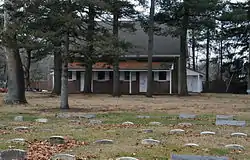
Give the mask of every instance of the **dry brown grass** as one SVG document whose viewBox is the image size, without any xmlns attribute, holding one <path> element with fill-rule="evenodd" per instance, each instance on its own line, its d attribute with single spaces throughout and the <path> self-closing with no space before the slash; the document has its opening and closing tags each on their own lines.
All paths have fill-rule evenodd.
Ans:
<svg viewBox="0 0 250 160">
<path fill-rule="evenodd" d="M 49 136 L 54 135 L 60 135 L 71 136 L 77 139 L 84 140 L 90 143 L 90 145 L 74 149 L 67 153 L 73 153 L 78 155 L 87 154 L 95 155 L 99 159 L 108 159 L 123 155 L 135 156 L 145 160 L 158 159 L 164 159 L 174 152 L 181 153 L 215 155 L 225 155 L 238 160 L 250 159 L 250 138 L 234 138 L 230 137 L 230 133 L 235 132 L 241 132 L 250 133 L 250 127 L 239 128 L 237 127 L 219 127 L 212 124 L 215 120 L 214 116 L 217 114 L 230 114 L 237 115 L 238 119 L 250 120 L 250 96 L 246 95 L 218 94 L 205 94 L 186 97 L 170 96 L 156 96 L 153 98 L 146 98 L 143 96 L 123 96 L 120 98 L 114 98 L 108 95 L 70 95 L 69 100 L 71 109 L 67 112 L 80 113 L 93 113 L 101 115 L 97 117 L 107 123 L 101 126 L 91 127 L 87 125 L 87 120 L 81 120 L 81 124 L 75 124 L 69 123 L 69 120 L 63 119 L 58 120 L 54 118 L 55 113 L 60 112 L 59 107 L 59 97 L 51 97 L 45 94 L 37 94 L 27 93 L 27 99 L 29 104 L 25 106 L 6 106 L 1 103 L 0 112 L 2 121 L 10 126 L 9 130 L 18 125 L 31 125 L 34 129 L 29 133 L 13 133 L 4 135 L 0 140 L 0 147 L 6 148 L 8 144 L 5 141 L 11 138 L 23 137 L 31 141 L 34 139 L 45 139 Z M 190 128 L 186 129 L 187 133 L 183 136 L 168 135 L 169 129 L 177 128 L 176 124 L 178 120 L 174 117 L 170 119 L 159 118 L 165 116 L 180 114 L 178 113 L 192 113 L 200 115 L 200 120 L 190 121 L 198 124 Z M 47 117 L 52 120 L 47 124 L 38 125 L 30 121 L 21 123 L 17 123 L 10 120 L 10 118 L 19 113 L 28 113 L 32 117 Z M 139 144 L 141 139 L 151 137 L 161 140 L 165 144 L 157 147 L 145 147 Z M 223 146 L 232 143 L 237 143 L 246 147 L 246 151 L 239 153 L 226 151 Z M 91 142 L 101 138 L 106 138 L 115 140 L 115 145 L 97 146 Z M 118 124 L 127 120 L 143 125 L 129 128 L 116 127 L 110 124 Z M 198 143 L 201 147 L 197 149 L 187 149 L 182 147 L 184 143 Z M 135 116 L 140 114 L 158 116 L 160 117 L 147 120 L 136 119 Z M 206 130 L 216 131 L 216 136 L 200 136 L 199 133 Z M 164 125 L 157 127 L 153 127 L 146 125 L 150 121 L 160 121 Z M 146 128 L 153 128 L 156 132 L 148 134 L 137 132 Z M 55 131 L 51 133 L 43 132 L 38 131 L 43 128 L 51 128 Z"/>
</svg>

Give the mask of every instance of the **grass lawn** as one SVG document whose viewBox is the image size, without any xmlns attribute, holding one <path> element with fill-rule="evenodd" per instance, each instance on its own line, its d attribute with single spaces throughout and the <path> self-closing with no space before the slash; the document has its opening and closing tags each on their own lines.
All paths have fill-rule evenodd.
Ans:
<svg viewBox="0 0 250 160">
<path fill-rule="evenodd" d="M 235 115 L 237 120 L 246 120 L 248 124 L 250 120 L 250 96 L 246 95 L 218 94 L 205 94 L 186 97 L 168 96 L 157 96 L 153 98 L 147 98 L 143 96 L 123 96 L 120 98 L 114 98 L 108 95 L 70 95 L 69 100 L 71 109 L 68 111 L 59 111 L 59 97 L 51 97 L 45 94 L 27 93 L 27 99 L 30 104 L 23 106 L 10 106 L 0 105 L 0 150 L 11 148 L 17 148 L 27 150 L 28 146 L 36 141 L 45 141 L 51 136 L 66 136 L 86 144 L 60 150 L 61 152 L 75 155 L 87 159 L 109 160 L 124 156 L 130 156 L 135 157 L 141 160 L 169 160 L 172 153 L 179 154 L 226 156 L 238 160 L 250 160 L 250 141 L 249 137 L 242 138 L 229 136 L 232 132 L 239 132 L 250 133 L 250 129 L 249 124 L 245 127 L 219 126 L 215 126 L 215 114 Z M 194 125 L 184 129 L 186 134 L 180 135 L 173 135 L 169 134 L 169 130 L 180 128 L 177 124 L 181 122 L 189 122 Z M 96 120 L 101 120 L 103 124 L 89 125 L 90 119 L 82 118 L 76 118 L 83 114 L 96 114 Z M 162 141 L 160 145 L 152 146 L 146 146 L 141 144 L 142 139 L 151 138 Z M 223 147 L 228 144 L 239 144 L 245 147 L 245 151 L 241 152 L 229 150 Z M 192 120 L 178 119 L 179 113 L 197 114 L 197 118 Z M 114 141 L 114 144 L 99 145 L 92 143 L 100 139 L 109 139 Z M 23 138 L 29 142 L 23 144 L 10 143 L 7 141 L 14 138 Z M 31 129 L 27 132 L 21 132 L 15 131 L 12 129 L 19 126 L 27 126 Z M 66 113 L 71 115 L 75 115 L 76 117 L 66 118 L 59 118 L 55 116 L 57 113 Z M 211 131 L 216 132 L 216 135 L 205 136 L 200 134 L 201 131 Z M 49 123 L 39 123 L 34 121 L 38 118 L 47 118 Z M 14 121 L 14 116 L 24 116 L 24 122 L 19 122 Z M 182 147 L 187 143 L 197 143 L 200 147 Z M 152 126 L 148 124 L 154 121 L 161 122 L 161 126 Z M 126 121 L 131 121 L 135 125 L 128 126 L 120 125 Z M 144 133 L 142 129 L 152 129 L 153 133 Z M 139 115 L 150 116 L 150 118 L 141 119 L 137 117 Z M 1 99 L 5 96 L 1 94 Z"/>
</svg>

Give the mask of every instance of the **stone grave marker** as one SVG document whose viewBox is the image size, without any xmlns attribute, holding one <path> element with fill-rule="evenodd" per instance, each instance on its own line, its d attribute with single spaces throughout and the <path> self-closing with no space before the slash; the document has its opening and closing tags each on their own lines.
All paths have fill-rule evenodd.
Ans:
<svg viewBox="0 0 250 160">
<path fill-rule="evenodd" d="M 84 114 L 77 116 L 80 118 L 84 118 L 89 119 L 96 118 L 96 115 L 94 114 Z"/>
<path fill-rule="evenodd" d="M 48 121 L 48 119 L 44 118 L 38 118 L 40 119 L 36 119 L 35 121 L 41 123 L 47 123 Z"/>
<path fill-rule="evenodd" d="M 71 118 L 72 116 L 70 114 L 66 113 L 59 113 L 55 114 L 55 117 L 58 118 Z"/>
<path fill-rule="evenodd" d="M 137 118 L 142 119 L 149 119 L 150 117 L 151 116 L 146 116 L 138 115 Z"/>
<path fill-rule="evenodd" d="M 201 135 L 215 135 L 217 133 L 210 131 L 204 131 L 199 134 Z"/>
<path fill-rule="evenodd" d="M 11 149 L 7 150 L 4 150 L 0 152 L 0 160 L 25 160 L 27 155 L 26 151 L 18 149 Z"/>
<path fill-rule="evenodd" d="M 24 120 L 23 117 L 24 116 L 16 116 L 15 118 L 14 116 L 14 121 L 19 121 L 20 122 Z"/>
<path fill-rule="evenodd" d="M 127 122 L 123 122 L 122 125 L 134 125 L 134 123 L 129 121 L 125 121 Z"/>
<path fill-rule="evenodd" d="M 22 138 L 13 138 L 15 139 L 11 139 L 7 142 L 12 143 L 21 143 L 22 144 L 26 142 L 26 140 Z"/>
<path fill-rule="evenodd" d="M 102 121 L 100 120 L 91 120 L 88 122 L 92 125 L 98 125 L 102 124 Z"/>
<path fill-rule="evenodd" d="M 153 139 L 149 138 L 151 139 L 143 139 L 141 142 L 141 144 L 146 145 L 159 145 L 161 142 L 158 140 Z"/>
<path fill-rule="evenodd" d="M 98 140 L 93 143 L 97 144 L 113 144 L 114 143 L 113 140 L 105 139 L 101 139 L 103 140 Z"/>
<path fill-rule="evenodd" d="M 192 114 L 180 114 L 179 117 L 179 119 L 193 119 L 197 117 L 196 115 Z"/>
<path fill-rule="evenodd" d="M 139 160 L 139 159 L 132 157 L 118 157 L 120 158 L 116 158 L 116 160 Z"/>
<path fill-rule="evenodd" d="M 216 119 L 219 120 L 233 120 L 234 119 L 234 115 L 216 115 Z"/>
<path fill-rule="evenodd" d="M 185 146 L 183 147 L 199 147 L 199 145 L 195 143 L 188 143 L 183 145 Z"/>
<path fill-rule="evenodd" d="M 225 148 L 236 150 L 244 150 L 246 149 L 242 146 L 237 144 L 228 144 L 230 145 L 225 145 Z"/>
<path fill-rule="evenodd" d="M 170 134 L 184 134 L 185 132 L 185 130 L 181 129 L 172 129 L 171 131 L 170 129 Z"/>
<path fill-rule="evenodd" d="M 236 137 L 247 137 L 247 134 L 246 133 L 236 132 L 234 133 L 232 133 L 231 136 Z"/>
<path fill-rule="evenodd" d="M 161 125 L 161 122 L 150 122 L 149 125 L 152 125 L 157 126 Z"/>
<path fill-rule="evenodd" d="M 20 127 L 15 127 L 14 130 L 17 131 L 28 131 L 29 129 L 29 127 L 23 126 L 18 126 Z"/>
<path fill-rule="evenodd" d="M 246 121 L 242 121 L 232 120 L 216 120 L 216 125 L 223 125 L 234 126 L 245 127 L 246 125 Z"/>
<path fill-rule="evenodd" d="M 75 155 L 67 154 L 58 154 L 54 155 L 51 159 L 52 160 L 76 160 L 76 156 Z"/>
<path fill-rule="evenodd" d="M 51 136 L 49 139 L 50 144 L 54 145 L 55 144 L 64 144 L 65 142 L 65 140 L 63 136 Z"/>
<path fill-rule="evenodd" d="M 153 133 L 153 130 L 151 129 L 143 129 L 142 132 L 147 133 Z"/>
<path fill-rule="evenodd" d="M 180 155 L 172 154 L 171 156 L 171 160 L 229 160 L 229 158 L 227 157 L 221 157 L 211 156 L 207 156 L 191 155 Z"/>
</svg>

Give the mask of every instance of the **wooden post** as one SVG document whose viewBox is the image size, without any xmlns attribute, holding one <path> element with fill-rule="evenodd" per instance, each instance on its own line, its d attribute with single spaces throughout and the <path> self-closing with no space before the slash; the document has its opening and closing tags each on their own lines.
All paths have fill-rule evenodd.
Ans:
<svg viewBox="0 0 250 160">
<path fill-rule="evenodd" d="M 170 81 L 170 94 L 172 94 L 172 70 L 169 71 Z"/>
<path fill-rule="evenodd" d="M 129 94 L 132 94 L 132 72 L 130 70 L 130 74 L 129 85 Z"/>
</svg>

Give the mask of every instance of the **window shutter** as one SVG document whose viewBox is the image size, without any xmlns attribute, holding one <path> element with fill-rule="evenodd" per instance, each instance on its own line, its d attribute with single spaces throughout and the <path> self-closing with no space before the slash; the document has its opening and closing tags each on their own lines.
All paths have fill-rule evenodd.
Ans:
<svg viewBox="0 0 250 160">
<path fill-rule="evenodd" d="M 167 71 L 167 76 L 166 80 L 169 81 L 170 81 L 170 72 L 172 71 Z"/>
<path fill-rule="evenodd" d="M 97 73 L 99 72 L 93 72 L 93 80 L 97 80 Z"/>
<path fill-rule="evenodd" d="M 122 70 L 120 73 L 120 80 L 124 80 L 124 72 Z"/>
<path fill-rule="evenodd" d="M 132 81 L 136 81 L 136 72 L 131 72 L 132 77 Z"/>
<path fill-rule="evenodd" d="M 109 72 L 106 71 L 105 74 L 105 80 L 109 80 Z"/>
<path fill-rule="evenodd" d="M 153 72 L 154 74 L 154 80 L 157 81 L 159 80 L 159 72 L 155 71 L 157 72 Z"/>
</svg>

